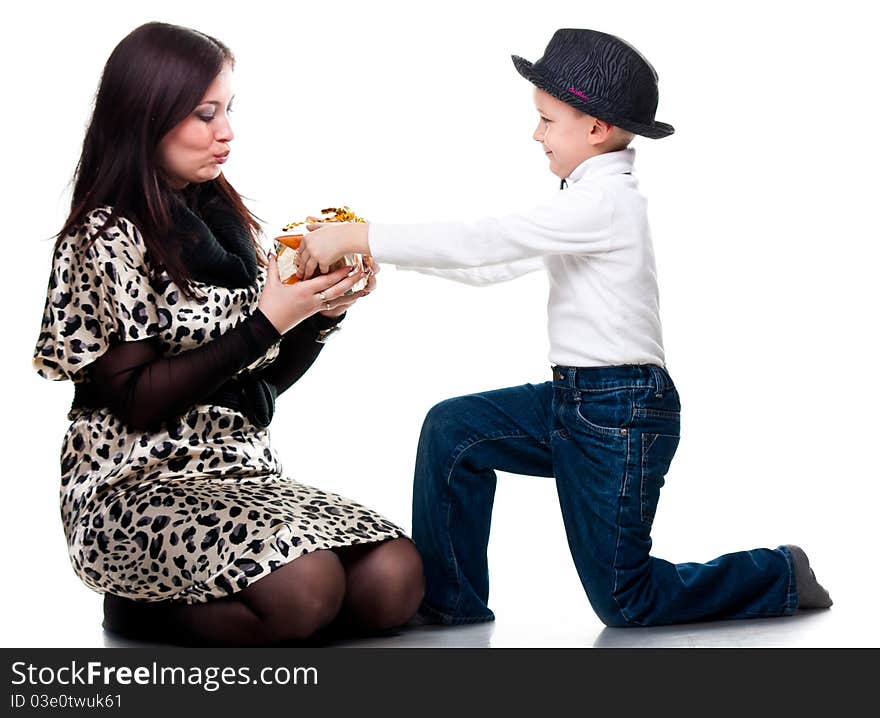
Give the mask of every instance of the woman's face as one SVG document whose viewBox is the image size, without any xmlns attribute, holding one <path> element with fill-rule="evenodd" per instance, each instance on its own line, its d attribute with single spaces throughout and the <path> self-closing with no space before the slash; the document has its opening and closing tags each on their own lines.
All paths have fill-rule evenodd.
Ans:
<svg viewBox="0 0 880 718">
<path fill-rule="evenodd" d="M 201 101 L 187 118 L 182 121 L 162 138 L 157 149 L 157 163 L 170 185 L 176 189 L 180 189 L 191 183 L 200 183 L 215 179 L 219 176 L 230 151 L 229 144 L 234 137 L 229 120 L 232 98 L 232 67 L 227 64 L 210 85 Z"/>
</svg>

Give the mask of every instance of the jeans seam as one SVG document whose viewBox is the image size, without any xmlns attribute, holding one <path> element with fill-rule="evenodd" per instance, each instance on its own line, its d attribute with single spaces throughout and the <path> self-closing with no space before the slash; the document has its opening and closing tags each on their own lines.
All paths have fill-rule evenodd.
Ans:
<svg viewBox="0 0 880 718">
<path fill-rule="evenodd" d="M 626 450 L 623 479 L 621 491 L 619 495 L 622 498 L 627 496 L 627 488 L 629 477 L 630 443 L 629 437 L 627 434 Z M 616 577 L 615 579 L 615 585 L 616 583 Z"/>
<path fill-rule="evenodd" d="M 797 588 L 796 584 L 794 563 L 789 551 L 785 546 L 780 546 L 779 548 L 786 560 L 789 570 L 789 582 L 785 605 L 783 611 L 790 615 L 794 613 L 798 606 L 799 602 L 799 597 L 797 593 Z"/>
<path fill-rule="evenodd" d="M 555 388 L 587 393 L 609 392 L 624 389 L 639 389 L 652 388 L 647 384 L 640 384 L 616 385 L 611 386 L 592 388 L 587 388 L 564 386 L 556 386 Z"/>
<path fill-rule="evenodd" d="M 457 608 L 461 595 L 461 579 L 455 552 L 450 540 L 450 552 L 452 561 L 452 565 L 456 580 L 456 595 L 453 603 L 454 609 Z M 450 535 L 451 513 L 452 500 L 448 495 L 448 490 L 446 499 L 447 503 L 445 522 L 445 529 L 446 535 Z M 449 487 L 449 483 L 447 478 L 447 487 Z"/>
<path fill-rule="evenodd" d="M 512 438 L 525 438 L 528 434 L 520 433 L 510 435 L 503 435 L 495 437 L 492 436 L 472 441 L 463 447 L 455 454 L 445 481 L 448 490 L 447 495 L 451 492 L 451 479 L 457 464 L 459 460 L 466 451 L 476 445 L 484 442 Z M 462 583 L 461 574 L 455 551 L 450 540 L 450 547 L 452 550 L 452 558 L 456 581 L 456 596 L 452 610 L 457 613 L 461 599 L 462 588 L 461 587 Z M 449 500 L 446 513 L 445 530 L 447 536 L 451 536 L 451 513 L 452 501 Z"/>
<path fill-rule="evenodd" d="M 640 468 L 639 505 L 639 516 L 642 523 L 645 523 L 645 511 L 646 475 L 646 461 L 648 452 L 658 438 L 659 434 L 649 434 L 643 433 L 641 436 L 641 442 L 642 446 Z M 648 444 L 645 437 L 653 437 Z"/>
<path fill-rule="evenodd" d="M 620 614 L 629 623 L 640 625 L 642 624 L 630 618 L 621 605 L 617 595 L 619 574 L 618 569 L 618 558 L 620 550 L 621 537 L 622 533 L 622 524 L 621 515 L 623 508 L 623 503 L 622 496 L 619 495 L 616 520 L 617 526 L 617 534 L 615 544 L 615 549 L 612 566 L 614 579 L 612 589 L 612 596 Z M 626 461 L 624 471 L 624 485 L 629 469 L 629 464 L 630 446 L 631 442 L 629 434 L 625 435 L 627 443 Z"/>
<path fill-rule="evenodd" d="M 655 443 L 661 436 L 680 440 L 679 436 L 668 434 L 642 433 L 642 440 L 641 465 L 639 496 L 639 512 L 640 518 L 643 523 L 647 523 L 645 518 L 646 488 L 646 466 L 648 453 Z M 650 443 L 646 445 L 645 440 L 647 436 L 653 437 Z M 652 523 L 655 515 L 653 513 L 651 519 Z"/>
</svg>

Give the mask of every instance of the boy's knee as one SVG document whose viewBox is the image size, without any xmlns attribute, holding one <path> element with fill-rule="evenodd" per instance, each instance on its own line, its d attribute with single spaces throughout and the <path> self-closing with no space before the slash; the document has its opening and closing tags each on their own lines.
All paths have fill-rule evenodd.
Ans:
<svg viewBox="0 0 880 718">
<path fill-rule="evenodd" d="M 634 612 L 638 607 L 626 605 L 620 597 L 615 597 L 610 589 L 604 590 L 593 589 L 588 592 L 588 597 L 594 611 L 605 626 L 616 628 L 634 627 L 644 625 L 638 619 Z"/>
<path fill-rule="evenodd" d="M 617 628 L 622 628 L 635 627 L 641 625 L 637 623 L 627 620 L 620 611 L 597 612 L 600 619 L 606 627 Z"/>
<path fill-rule="evenodd" d="M 418 458 L 434 466 L 441 461 L 441 457 L 448 456 L 461 442 L 465 438 L 467 431 L 467 397 L 458 397 L 445 400 L 432 407 L 425 416 L 421 430 L 418 447 Z"/>
<path fill-rule="evenodd" d="M 462 418 L 466 416 L 467 410 L 468 397 L 455 397 L 439 402 L 428 411 L 422 426 L 422 435 L 434 437 L 439 436 L 447 436 L 455 432 L 462 424 Z"/>
</svg>

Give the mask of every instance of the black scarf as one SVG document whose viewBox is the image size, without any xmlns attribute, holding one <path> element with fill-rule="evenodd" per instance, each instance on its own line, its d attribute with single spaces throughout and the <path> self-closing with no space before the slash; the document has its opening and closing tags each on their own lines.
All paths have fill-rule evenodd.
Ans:
<svg viewBox="0 0 880 718">
<path fill-rule="evenodd" d="M 176 233 L 181 242 L 180 256 L 190 275 L 196 281 L 228 288 L 242 288 L 256 285 L 259 270 L 254 243 L 249 230 L 216 192 L 211 182 L 198 187 L 187 203 L 180 201 L 171 208 Z M 204 401 L 229 407 L 241 412 L 260 429 L 268 426 L 274 414 L 277 391 L 271 383 L 261 378 L 258 370 L 256 373 L 244 373 L 231 378 L 210 395 Z"/>
<path fill-rule="evenodd" d="M 174 231 L 181 243 L 180 256 L 191 277 L 197 281 L 229 288 L 242 288 L 256 284 L 259 269 L 255 247 L 249 230 L 212 188 L 199 190 L 189 206 L 182 201 L 175 203 L 171 209 Z"/>
</svg>

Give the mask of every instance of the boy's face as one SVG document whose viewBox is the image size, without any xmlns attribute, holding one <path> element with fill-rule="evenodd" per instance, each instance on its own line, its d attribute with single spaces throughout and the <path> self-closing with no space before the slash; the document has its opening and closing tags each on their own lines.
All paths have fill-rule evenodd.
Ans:
<svg viewBox="0 0 880 718">
<path fill-rule="evenodd" d="M 534 91 L 534 101 L 539 117 L 538 125 L 533 134 L 533 139 L 540 142 L 550 162 L 550 171 L 561 178 L 567 178 L 574 169 L 585 160 L 601 151 L 596 146 L 594 134 L 596 119 L 572 107 L 535 86 Z"/>
</svg>

